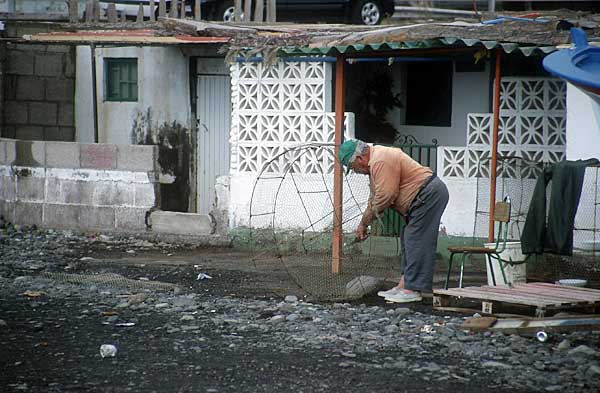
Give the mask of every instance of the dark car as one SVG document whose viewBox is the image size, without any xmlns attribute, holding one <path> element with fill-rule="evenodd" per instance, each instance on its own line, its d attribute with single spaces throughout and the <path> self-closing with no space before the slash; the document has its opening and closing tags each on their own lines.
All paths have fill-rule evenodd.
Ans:
<svg viewBox="0 0 600 393">
<path fill-rule="evenodd" d="M 324 22 L 338 20 L 367 25 L 375 25 L 380 24 L 383 18 L 394 13 L 394 0 L 276 0 L 277 21 L 298 21 L 306 19 L 313 21 Z M 202 0 L 202 7 L 203 19 L 206 19 L 205 14 L 209 19 L 221 21 L 233 21 L 234 13 L 234 0 Z"/>
</svg>

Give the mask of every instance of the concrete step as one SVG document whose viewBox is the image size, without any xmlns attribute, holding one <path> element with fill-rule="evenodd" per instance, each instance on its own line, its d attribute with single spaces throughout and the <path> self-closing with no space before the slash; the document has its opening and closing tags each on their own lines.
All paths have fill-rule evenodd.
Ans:
<svg viewBox="0 0 600 393">
<path fill-rule="evenodd" d="M 203 236 L 215 234 L 216 224 L 210 215 L 206 214 L 202 214 L 162 211 L 152 211 L 149 222 L 153 232 L 163 234 L 170 234 L 190 236 Z"/>
</svg>

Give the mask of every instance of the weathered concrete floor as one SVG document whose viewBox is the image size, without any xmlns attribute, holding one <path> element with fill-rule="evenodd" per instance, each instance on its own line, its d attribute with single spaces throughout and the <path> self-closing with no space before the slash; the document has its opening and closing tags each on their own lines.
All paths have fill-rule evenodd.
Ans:
<svg viewBox="0 0 600 393">
<path fill-rule="evenodd" d="M 550 342 L 540 343 L 531 338 L 487 333 L 470 334 L 460 330 L 464 315 L 434 312 L 426 303 L 405 307 L 384 304 L 373 298 L 362 302 L 325 304 L 303 301 L 301 290 L 290 283 L 284 270 L 275 263 L 251 264 L 246 254 L 220 250 L 191 250 L 167 244 L 156 245 L 134 239 L 91 238 L 61 233 L 0 231 L 0 374 L 1 391 L 62 392 L 87 391 L 118 392 L 290 392 L 453 391 L 478 392 L 488 388 L 497 391 L 597 391 L 600 387 L 600 335 L 591 331 L 554 336 Z M 183 287 L 178 291 L 135 290 L 91 284 L 74 285 L 40 277 L 42 272 L 89 273 L 118 273 L 127 278 L 175 283 Z M 117 357 L 101 358 L 99 346 L 109 343 L 118 347 Z M 213 279 L 195 280 L 199 271 L 211 275 Z"/>
</svg>

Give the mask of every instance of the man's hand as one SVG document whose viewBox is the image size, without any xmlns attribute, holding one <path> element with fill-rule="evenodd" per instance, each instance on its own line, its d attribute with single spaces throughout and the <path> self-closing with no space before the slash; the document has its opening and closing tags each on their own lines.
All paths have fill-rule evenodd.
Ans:
<svg viewBox="0 0 600 393">
<path fill-rule="evenodd" d="M 362 241 L 366 239 L 368 237 L 367 228 L 366 226 L 361 223 L 362 224 L 359 224 L 355 232 L 356 236 L 356 238 L 358 241 Z"/>
</svg>

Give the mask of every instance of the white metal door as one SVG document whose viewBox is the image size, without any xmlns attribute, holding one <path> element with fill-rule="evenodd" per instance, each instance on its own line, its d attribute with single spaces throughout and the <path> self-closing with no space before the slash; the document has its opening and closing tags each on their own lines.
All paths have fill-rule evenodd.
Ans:
<svg viewBox="0 0 600 393">
<path fill-rule="evenodd" d="M 212 210 L 215 202 L 215 181 L 218 176 L 227 175 L 229 171 L 230 152 L 229 141 L 231 110 L 230 77 L 227 69 L 222 59 L 205 59 L 199 58 L 198 63 L 197 92 L 197 130 L 198 134 L 197 159 L 197 213 L 206 214 Z"/>
</svg>

